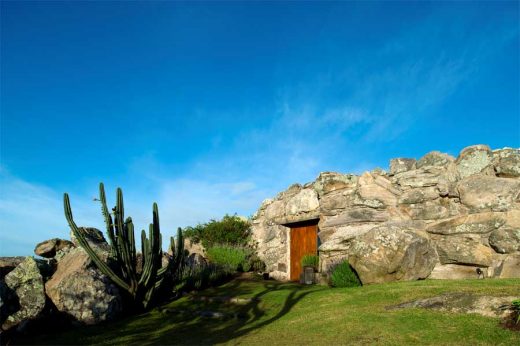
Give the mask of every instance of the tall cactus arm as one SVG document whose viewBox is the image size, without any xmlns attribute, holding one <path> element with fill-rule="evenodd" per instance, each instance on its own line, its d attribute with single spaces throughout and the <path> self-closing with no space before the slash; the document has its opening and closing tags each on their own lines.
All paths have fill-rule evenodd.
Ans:
<svg viewBox="0 0 520 346">
<path fill-rule="evenodd" d="M 83 234 L 79 229 L 73 219 L 70 203 L 69 197 L 66 192 L 64 195 L 64 209 L 66 218 L 71 229 L 73 233 L 83 249 L 85 250 L 96 265 L 100 270 L 117 284 L 118 286 L 127 291 L 130 292 L 130 286 L 113 272 L 111 268 L 107 264 L 101 260 L 94 250 L 93 250 Z"/>
<path fill-rule="evenodd" d="M 102 213 L 104 217 L 105 222 L 108 236 L 112 251 L 114 257 L 117 257 L 116 250 L 117 246 L 114 231 L 114 227 L 112 218 L 109 211 L 107 207 L 106 198 L 104 187 L 104 183 L 100 183 L 99 188 L 100 197 Z"/>
<path fill-rule="evenodd" d="M 174 258 L 175 255 L 175 241 L 173 236 L 171 236 L 170 239 L 170 240 L 169 250 Z"/>
<path fill-rule="evenodd" d="M 141 235 L 142 246 L 143 268 L 141 276 L 139 281 L 139 285 L 146 284 L 149 280 L 151 269 L 153 263 L 152 258 L 150 239 L 147 238 L 144 229 Z M 149 233 L 152 234 L 152 223 L 149 226 Z"/>
<path fill-rule="evenodd" d="M 138 283 L 136 271 L 135 249 L 134 230 L 132 219 L 128 217 L 123 226 L 124 234 L 126 238 L 124 242 L 122 258 L 124 259 L 123 263 L 126 268 L 130 281 L 130 285 L 133 290 L 137 290 Z"/>
<path fill-rule="evenodd" d="M 129 237 L 130 242 L 131 258 L 133 268 L 136 268 L 136 254 L 135 239 L 134 228 L 133 223 L 131 218 L 129 216 L 126 221 Z"/>
<path fill-rule="evenodd" d="M 119 254 L 121 261 L 121 269 L 123 273 L 124 278 L 131 282 L 130 286 L 133 287 L 136 286 L 132 284 L 135 280 L 132 274 L 134 272 L 134 268 L 132 267 L 130 250 L 129 246 L 128 225 L 124 221 L 124 209 L 123 196 L 121 188 L 117 188 L 117 200 L 115 210 L 115 219 L 116 237 L 118 244 L 118 248 Z M 131 223 L 131 217 L 130 220 L 126 220 Z"/>
<path fill-rule="evenodd" d="M 180 267 L 182 267 L 184 260 L 184 239 L 182 229 L 179 227 L 177 230 L 177 247 L 175 252 L 174 267 L 176 271 L 183 268 Z"/>
<path fill-rule="evenodd" d="M 142 239 L 145 239 L 146 246 L 143 249 L 143 260 L 144 266 L 142 275 L 139 281 L 139 285 L 143 285 L 148 289 L 155 285 L 157 272 L 161 267 L 162 257 L 161 240 L 159 224 L 159 217 L 157 204 L 154 202 L 153 209 L 153 223 L 149 225 L 149 233 L 148 240 L 143 233 Z"/>
</svg>

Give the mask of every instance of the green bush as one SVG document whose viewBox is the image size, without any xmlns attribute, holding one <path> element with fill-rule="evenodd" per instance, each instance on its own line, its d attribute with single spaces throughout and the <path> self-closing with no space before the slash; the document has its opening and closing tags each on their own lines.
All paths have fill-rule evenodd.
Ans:
<svg viewBox="0 0 520 346">
<path fill-rule="evenodd" d="M 304 255 L 302 258 L 301 263 L 302 267 L 312 267 L 316 270 L 318 270 L 319 262 L 319 257 L 315 255 Z"/>
<path fill-rule="evenodd" d="M 257 272 L 264 272 L 266 268 L 266 266 L 264 262 L 260 259 L 256 253 L 253 253 L 249 258 L 248 263 L 249 261 L 249 265 L 252 271 Z"/>
<path fill-rule="evenodd" d="M 331 278 L 331 285 L 335 287 L 352 287 L 361 286 L 361 282 L 356 274 L 352 269 L 349 263 L 345 260 L 334 267 L 332 271 Z"/>
<path fill-rule="evenodd" d="M 183 230 L 185 238 L 189 238 L 193 243 L 200 243 L 207 249 L 219 244 L 227 244 L 241 246 L 248 244 L 251 236 L 251 227 L 250 222 L 235 215 L 234 216 L 226 215 L 220 220 L 210 220 L 209 222 L 192 227 L 187 227 Z"/>
<path fill-rule="evenodd" d="M 247 248 L 228 245 L 216 245 L 207 249 L 206 252 L 207 257 L 210 262 L 221 267 L 225 270 L 231 272 L 235 272 L 240 270 L 244 271 L 248 271 L 250 267 L 248 260 L 251 255 L 251 250 Z"/>
<path fill-rule="evenodd" d="M 230 273 L 224 270 L 219 265 L 209 264 L 196 265 L 191 267 L 187 267 L 183 274 L 181 282 L 178 288 L 179 291 L 184 291 L 201 290 L 210 287 L 216 286 L 227 281 L 232 277 Z"/>
<path fill-rule="evenodd" d="M 519 324 L 520 322 L 520 299 L 517 299 L 512 301 L 512 305 L 511 305 L 514 312 L 515 315 L 516 313 L 516 324 Z"/>
</svg>

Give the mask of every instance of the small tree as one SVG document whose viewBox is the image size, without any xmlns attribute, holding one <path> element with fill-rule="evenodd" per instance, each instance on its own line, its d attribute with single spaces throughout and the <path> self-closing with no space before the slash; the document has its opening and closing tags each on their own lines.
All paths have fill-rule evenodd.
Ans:
<svg viewBox="0 0 520 346">
<path fill-rule="evenodd" d="M 190 239 L 193 243 L 200 243 L 207 249 L 213 246 L 224 244 L 239 246 L 245 246 L 249 243 L 251 235 L 251 226 L 250 222 L 235 215 L 231 216 L 226 214 L 221 220 L 215 220 L 213 219 L 206 223 L 198 225 L 194 227 L 187 227 L 183 230 L 185 237 Z"/>
</svg>

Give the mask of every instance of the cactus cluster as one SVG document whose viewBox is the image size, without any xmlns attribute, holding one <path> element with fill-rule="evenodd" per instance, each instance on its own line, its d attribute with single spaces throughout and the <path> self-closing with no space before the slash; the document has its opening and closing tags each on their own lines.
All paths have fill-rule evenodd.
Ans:
<svg viewBox="0 0 520 346">
<path fill-rule="evenodd" d="M 136 306 L 146 309 L 153 300 L 155 293 L 163 286 L 170 286 L 182 269 L 184 252 L 182 230 L 178 229 L 177 248 L 172 236 L 170 239 L 170 251 L 173 257 L 166 266 L 162 267 L 162 237 L 160 231 L 158 207 L 156 203 L 153 204 L 153 221 L 149 226 L 148 238 L 144 229 L 141 234 L 142 271 L 138 274 L 137 265 L 137 258 L 134 234 L 134 227 L 131 217 L 124 219 L 124 207 L 122 190 L 118 187 L 116 206 L 112 209 L 114 218 L 107 208 L 106 199 L 103 183 L 99 187 L 101 207 L 111 248 L 111 257 L 116 261 L 112 268 L 98 256 L 89 244 L 84 233 L 74 222 L 68 194 L 64 193 L 64 204 L 65 216 L 72 231 L 81 246 L 100 270 L 112 280 L 115 284 L 128 293 Z"/>
</svg>

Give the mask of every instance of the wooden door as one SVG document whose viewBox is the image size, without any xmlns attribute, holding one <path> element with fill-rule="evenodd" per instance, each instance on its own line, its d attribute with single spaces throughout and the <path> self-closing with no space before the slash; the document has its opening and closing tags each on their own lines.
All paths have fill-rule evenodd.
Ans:
<svg viewBox="0 0 520 346">
<path fill-rule="evenodd" d="M 290 233 L 290 281 L 298 281 L 300 277 L 301 271 L 302 273 L 301 260 L 304 255 L 317 255 L 317 225 L 309 225 L 305 226 L 292 227 Z"/>
</svg>

